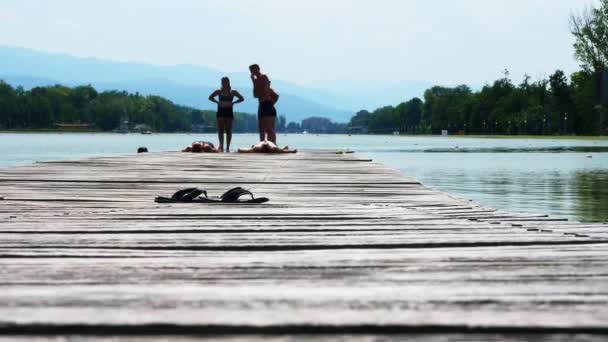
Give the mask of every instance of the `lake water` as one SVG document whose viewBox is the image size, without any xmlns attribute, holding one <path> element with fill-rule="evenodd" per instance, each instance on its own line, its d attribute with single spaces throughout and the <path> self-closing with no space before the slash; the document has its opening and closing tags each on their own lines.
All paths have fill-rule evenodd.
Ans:
<svg viewBox="0 0 608 342">
<path fill-rule="evenodd" d="M 439 189 L 470 199 L 487 206 L 514 211 L 540 213 L 587 222 L 608 222 L 608 140 L 548 139 L 487 139 L 444 137 L 412 137 L 390 136 L 304 135 L 294 134 L 278 136 L 279 144 L 302 149 L 350 149 L 417 178 L 427 186 Z M 152 135 L 130 134 L 53 134 L 39 133 L 25 134 L 1 133 L 0 138 L 0 167 L 28 164 L 37 161 L 75 159 L 92 156 L 129 154 L 134 153 L 139 146 L 146 146 L 151 151 L 178 150 L 195 140 L 217 141 L 215 134 L 158 134 Z M 237 134 L 232 141 L 234 147 L 251 145 L 258 138 L 252 134 Z"/>
</svg>

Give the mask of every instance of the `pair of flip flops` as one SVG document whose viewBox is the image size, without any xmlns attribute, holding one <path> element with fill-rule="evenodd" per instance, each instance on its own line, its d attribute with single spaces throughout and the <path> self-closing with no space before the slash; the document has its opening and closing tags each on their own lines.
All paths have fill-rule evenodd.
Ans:
<svg viewBox="0 0 608 342">
<path fill-rule="evenodd" d="M 259 204 L 264 203 L 269 201 L 269 199 L 264 197 L 257 198 L 249 191 L 240 187 L 236 187 L 227 191 L 227 192 L 218 197 L 212 196 L 208 196 L 207 191 L 197 188 L 189 188 L 177 191 L 171 198 L 163 197 L 155 197 L 155 203 L 238 203 Z M 243 196 L 250 196 L 250 199 L 242 199 Z"/>
</svg>

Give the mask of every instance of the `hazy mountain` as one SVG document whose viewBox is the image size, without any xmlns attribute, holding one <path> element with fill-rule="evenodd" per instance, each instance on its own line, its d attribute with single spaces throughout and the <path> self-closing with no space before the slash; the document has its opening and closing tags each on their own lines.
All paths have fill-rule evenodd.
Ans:
<svg viewBox="0 0 608 342">
<path fill-rule="evenodd" d="M 173 102 L 197 108 L 213 109 L 217 106 L 208 100 L 208 95 L 218 87 L 188 85 L 164 80 L 142 79 L 143 80 L 116 82 L 92 82 L 91 85 L 101 90 L 112 90 L 116 89 L 125 90 L 131 92 L 139 92 L 143 94 L 156 94 L 171 99 Z M 281 98 L 277 107 L 280 114 L 285 115 L 288 121 L 292 121 L 299 122 L 303 119 L 314 115 L 318 115 L 331 118 L 336 121 L 344 122 L 349 120 L 352 115 L 350 111 L 341 111 L 285 92 L 281 92 Z M 257 113 L 257 101 L 252 101 L 252 88 L 239 87 L 239 91 L 249 100 L 236 106 L 237 111 L 252 113 Z"/>
<path fill-rule="evenodd" d="M 322 92 L 332 92 L 336 94 L 349 94 L 351 108 L 365 109 L 370 110 L 389 105 L 396 105 L 416 97 L 422 98 L 424 91 L 435 85 L 425 81 L 393 81 L 339 80 L 332 80 L 330 81 L 319 81 L 307 83 L 306 87 L 317 89 Z"/>
<path fill-rule="evenodd" d="M 119 62 L 90 58 L 79 58 L 64 54 L 50 53 L 21 48 L 7 47 L 0 47 L 0 74 L 27 76 L 80 83 L 87 83 L 92 81 L 103 82 L 117 82 L 141 79 L 167 79 L 189 84 L 207 84 L 209 80 L 218 78 L 222 74 L 214 69 L 197 66 L 195 67 L 184 65 L 166 67 L 141 63 Z"/>
<path fill-rule="evenodd" d="M 33 77 L 27 76 L 21 76 L 5 75 L 0 72 L 0 79 L 14 86 L 20 86 L 27 90 L 37 86 L 47 86 L 54 85 L 59 83 L 58 81 L 44 78 Z"/>
<path fill-rule="evenodd" d="M 14 85 L 21 85 L 27 88 L 58 83 L 70 85 L 90 84 L 102 90 L 116 89 L 145 94 L 156 94 L 170 99 L 176 103 L 204 109 L 214 109 L 214 104 L 206 100 L 208 94 L 219 86 L 219 81 L 222 76 L 229 76 L 234 87 L 239 89 L 248 100 L 238 109 L 242 111 L 256 112 L 256 102 L 251 100 L 251 84 L 248 72 L 236 73 L 227 73 L 211 68 L 192 65 L 161 66 L 142 63 L 108 61 L 92 58 L 79 58 L 64 54 L 50 53 L 15 47 L 0 47 L 0 77 Z M 272 79 L 272 86 L 282 95 L 277 109 L 281 114 L 285 114 L 290 121 L 297 121 L 310 116 L 324 116 L 340 122 L 348 121 L 354 113 L 362 108 L 370 110 L 387 105 L 395 105 L 416 96 L 420 96 L 431 84 L 424 82 L 411 81 L 395 82 L 373 81 L 322 81 L 302 85 L 282 80 Z"/>
</svg>

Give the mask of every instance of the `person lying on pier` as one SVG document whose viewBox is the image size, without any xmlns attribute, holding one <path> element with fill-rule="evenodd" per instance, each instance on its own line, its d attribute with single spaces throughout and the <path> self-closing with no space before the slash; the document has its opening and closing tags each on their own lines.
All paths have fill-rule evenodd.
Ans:
<svg viewBox="0 0 608 342">
<path fill-rule="evenodd" d="M 280 148 L 275 144 L 273 142 L 265 140 L 255 145 L 252 145 L 251 148 L 241 148 L 237 151 L 240 153 L 265 153 L 269 154 L 284 153 L 297 153 L 297 150 L 290 150 L 287 146 Z"/>
<path fill-rule="evenodd" d="M 211 142 L 203 141 L 192 142 L 191 146 L 189 146 L 182 150 L 182 152 L 203 153 L 218 153 L 219 151 Z"/>
</svg>

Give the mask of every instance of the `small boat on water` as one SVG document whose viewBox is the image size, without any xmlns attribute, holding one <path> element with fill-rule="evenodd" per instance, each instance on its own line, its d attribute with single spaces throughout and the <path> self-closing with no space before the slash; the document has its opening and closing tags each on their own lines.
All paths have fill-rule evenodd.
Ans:
<svg viewBox="0 0 608 342">
<path fill-rule="evenodd" d="M 150 131 L 144 131 L 142 132 L 140 133 L 142 134 L 147 135 L 151 135 L 154 133 Z"/>
</svg>

